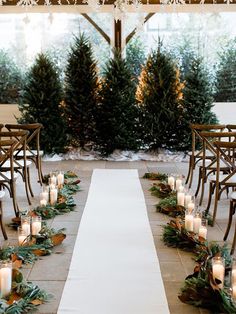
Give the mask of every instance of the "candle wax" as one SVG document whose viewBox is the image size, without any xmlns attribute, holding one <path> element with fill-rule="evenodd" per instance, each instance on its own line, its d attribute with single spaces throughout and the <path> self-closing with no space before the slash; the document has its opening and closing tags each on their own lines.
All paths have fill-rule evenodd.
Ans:
<svg viewBox="0 0 236 314">
<path fill-rule="evenodd" d="M 9 293 L 10 295 L 11 290 L 12 280 L 12 269 L 9 267 L 5 267 L 0 269 L 0 281 L 1 297 L 6 297 Z"/>
<path fill-rule="evenodd" d="M 222 282 L 222 283 L 218 285 L 221 289 L 223 288 L 224 278 L 225 269 L 223 264 L 213 264 L 212 269 L 214 279 L 216 279 L 216 278 Z"/>
</svg>

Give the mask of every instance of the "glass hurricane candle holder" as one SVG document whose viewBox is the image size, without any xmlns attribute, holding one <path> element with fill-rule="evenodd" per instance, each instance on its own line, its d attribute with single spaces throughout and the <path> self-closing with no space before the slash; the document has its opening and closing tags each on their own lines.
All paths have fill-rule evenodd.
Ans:
<svg viewBox="0 0 236 314">
<path fill-rule="evenodd" d="M 201 225 L 199 229 L 199 237 L 200 237 L 206 240 L 207 238 L 207 226 L 208 220 L 204 218 L 202 218 L 201 221 Z"/>
<path fill-rule="evenodd" d="M 218 285 L 220 289 L 223 289 L 224 285 L 225 267 L 225 263 L 224 258 L 217 256 L 212 258 L 212 274 L 215 281 L 216 281 L 216 279 L 220 280 L 220 283 Z"/>
<path fill-rule="evenodd" d="M 197 234 L 199 233 L 199 231 L 201 224 L 202 221 L 201 214 L 198 210 L 197 213 L 196 211 L 194 216 L 193 223 L 193 232 Z"/>
<path fill-rule="evenodd" d="M 184 176 L 180 175 L 178 176 L 177 177 L 175 182 L 176 188 L 176 190 L 178 193 L 180 186 L 183 186 L 183 177 Z"/>
<path fill-rule="evenodd" d="M 32 228 L 32 235 L 38 235 L 42 227 L 42 220 L 41 216 L 35 216 L 37 217 L 32 217 L 31 230 Z"/>
<path fill-rule="evenodd" d="M 20 246 L 22 246 L 26 244 L 27 244 L 28 240 L 28 235 L 25 231 L 25 228 L 24 230 L 21 226 L 17 228 L 18 232 L 18 242 Z"/>
<path fill-rule="evenodd" d="M 185 191 L 183 186 L 180 186 L 177 192 L 177 205 L 184 206 L 185 200 Z"/>
<path fill-rule="evenodd" d="M 11 293 L 12 285 L 12 262 L 8 260 L 4 260 L 0 261 L 0 290 L 1 298 L 5 298 L 6 297 Z"/>
<path fill-rule="evenodd" d="M 46 201 L 46 205 L 48 203 L 49 199 L 49 190 L 48 192 L 49 188 L 48 187 L 44 187 L 42 190 L 42 192 L 40 194 L 40 202 L 42 200 Z"/>
<path fill-rule="evenodd" d="M 194 217 L 193 213 L 186 210 L 185 215 L 185 229 L 188 231 L 193 232 L 193 223 Z"/>
<path fill-rule="evenodd" d="M 175 188 L 175 176 L 173 174 L 169 174 L 168 177 L 168 184 L 173 191 Z"/>
<path fill-rule="evenodd" d="M 52 184 L 56 186 L 57 184 L 57 172 L 52 172 L 50 173 L 49 184 Z"/>
<path fill-rule="evenodd" d="M 58 188 L 62 188 L 64 184 L 64 172 L 60 171 L 58 175 L 57 176 L 57 180 Z"/>
<path fill-rule="evenodd" d="M 31 221 L 31 217 L 26 215 L 22 215 L 21 218 L 21 227 L 24 231 L 27 236 L 29 236 L 31 232 L 30 231 Z"/>
<path fill-rule="evenodd" d="M 50 205 L 55 205 L 57 202 L 58 194 L 58 190 L 55 186 L 55 188 L 51 188 L 50 191 Z"/>
</svg>

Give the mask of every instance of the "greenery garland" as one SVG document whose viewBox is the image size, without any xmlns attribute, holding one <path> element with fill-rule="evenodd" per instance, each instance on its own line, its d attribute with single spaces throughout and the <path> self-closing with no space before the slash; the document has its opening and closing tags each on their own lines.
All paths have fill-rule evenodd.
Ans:
<svg viewBox="0 0 236 314">
<path fill-rule="evenodd" d="M 55 246 L 61 244 L 66 237 L 64 233 L 64 229 L 57 230 L 47 227 L 46 223 L 44 223 L 38 235 L 30 236 L 27 239 L 25 245 L 17 246 L 9 246 L 1 248 L 0 253 L 0 260 L 11 260 L 13 264 L 12 291 L 8 298 L 0 298 L 0 314 L 22 314 L 35 311 L 37 306 L 48 300 L 50 296 L 46 292 L 30 282 L 25 281 L 22 274 L 19 270 L 23 263 L 33 263 L 39 258 L 37 257 L 51 254 L 51 249 Z M 68 170 L 64 175 L 64 185 L 59 191 L 57 203 L 54 206 L 48 205 L 44 207 L 38 207 L 30 211 L 28 214 L 32 216 L 40 216 L 44 219 L 48 219 L 64 213 L 72 211 L 75 206 L 76 205 L 72 196 L 75 193 L 80 189 L 79 185 L 80 181 L 75 173 Z M 13 220 L 13 224 L 10 226 L 17 227 L 20 223 L 20 218 Z M 44 176 L 44 182 L 48 182 L 50 175 Z"/>
<path fill-rule="evenodd" d="M 212 272 L 212 265 L 211 261 L 214 256 L 220 256 L 224 258 L 225 262 L 225 270 L 227 275 L 231 270 L 232 260 L 229 249 L 226 244 L 222 246 L 215 242 L 208 243 L 205 239 L 192 232 L 187 231 L 184 226 L 183 218 L 185 211 L 185 207 L 177 205 L 176 194 L 174 194 L 166 183 L 154 183 L 150 189 L 151 193 L 161 199 L 159 203 L 156 206 L 157 211 L 164 213 L 177 218 L 171 220 L 168 224 L 163 226 L 163 233 L 162 238 L 164 243 L 168 246 L 178 248 L 192 252 L 195 254 L 195 260 L 197 264 L 194 269 L 194 273 L 186 277 L 184 284 L 178 297 L 182 302 L 210 310 L 214 313 L 221 313 L 236 314 L 236 304 L 231 295 L 229 289 L 229 285 L 226 281 L 226 288 L 220 289 L 218 284 L 222 282 L 217 279 L 214 280 Z M 211 220 L 210 216 L 206 217 Z M 148 175 L 144 177 L 148 178 Z M 151 177 L 155 177 L 153 174 Z"/>
<path fill-rule="evenodd" d="M 22 314 L 30 312 L 34 312 L 36 310 L 37 306 L 49 300 L 50 296 L 45 291 L 40 289 L 38 286 L 24 280 L 22 273 L 17 269 L 14 268 L 12 272 L 12 290 L 10 295 L 6 298 L 0 298 L 0 314 Z"/>
<path fill-rule="evenodd" d="M 166 174 L 160 173 L 148 172 L 149 173 L 145 173 L 143 176 L 143 178 L 151 180 L 166 181 L 168 179 L 168 175 Z"/>
</svg>

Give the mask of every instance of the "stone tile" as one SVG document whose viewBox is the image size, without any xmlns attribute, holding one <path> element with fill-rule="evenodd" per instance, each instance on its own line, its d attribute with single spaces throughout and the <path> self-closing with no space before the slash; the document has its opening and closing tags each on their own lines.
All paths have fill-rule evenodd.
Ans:
<svg viewBox="0 0 236 314">
<path fill-rule="evenodd" d="M 39 287 L 47 292 L 52 295 L 52 297 L 49 301 L 44 304 L 40 305 L 37 312 L 39 314 L 53 314 L 57 313 L 60 301 L 64 286 L 65 282 L 63 281 L 57 281 L 53 280 L 49 281 L 41 280 L 43 281 L 36 280 L 38 281 L 33 281 L 33 283 L 39 286 Z"/>
<path fill-rule="evenodd" d="M 72 254 L 73 252 L 74 247 L 77 236 L 75 235 L 66 235 L 66 237 L 62 244 L 59 245 L 53 248 L 53 253 L 56 254 L 68 254 L 68 253 Z"/>
<path fill-rule="evenodd" d="M 193 306 L 186 304 L 181 303 L 177 304 L 174 304 L 170 303 L 169 305 L 170 313 L 177 314 L 199 314 L 200 312 L 199 308 L 197 308 Z"/>
<path fill-rule="evenodd" d="M 164 262 L 160 262 L 161 271 L 163 280 L 166 281 L 174 281 L 172 282 L 179 281 L 177 282 L 181 281 L 183 282 L 186 276 L 186 275 L 181 262 L 173 261 L 175 262 L 162 261 Z"/>
<path fill-rule="evenodd" d="M 55 281 L 64 281 L 66 280 L 69 269 L 72 254 L 52 254 L 49 256 L 45 256 L 35 263 L 28 278 L 29 280 L 33 281 L 38 280 Z"/>
<path fill-rule="evenodd" d="M 181 260 L 179 255 L 177 249 L 173 248 L 167 248 L 167 247 L 163 249 L 158 248 L 157 253 L 158 257 L 160 262 L 166 262 L 164 261 L 171 262 L 180 262 Z"/>
<path fill-rule="evenodd" d="M 59 223 L 59 222 L 63 224 L 65 223 L 63 222 L 71 222 L 80 221 L 82 216 L 83 212 L 81 207 L 79 207 L 79 210 L 72 211 L 68 213 L 62 214 L 64 215 L 59 215 L 54 218 L 54 223 Z"/>
<path fill-rule="evenodd" d="M 58 221 L 54 220 L 51 226 L 52 228 L 59 229 L 64 228 L 66 229 L 65 232 L 67 235 L 77 235 L 78 231 L 79 224 L 80 220 L 76 221 Z"/>
<path fill-rule="evenodd" d="M 107 161 L 105 167 L 107 169 L 130 169 L 130 166 L 129 162 L 121 161 Z"/>
<path fill-rule="evenodd" d="M 164 243 L 162 239 L 162 236 L 154 236 L 153 239 L 154 239 L 154 243 L 156 248 L 156 250 L 163 249 L 167 248 L 167 247 Z"/>
</svg>

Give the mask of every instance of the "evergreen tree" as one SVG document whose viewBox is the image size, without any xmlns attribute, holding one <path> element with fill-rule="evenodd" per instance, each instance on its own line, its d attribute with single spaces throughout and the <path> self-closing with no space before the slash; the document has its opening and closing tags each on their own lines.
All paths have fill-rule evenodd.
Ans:
<svg viewBox="0 0 236 314">
<path fill-rule="evenodd" d="M 72 145 L 83 147 L 88 144 L 94 141 L 95 134 L 94 113 L 97 97 L 98 78 L 97 77 L 97 65 L 92 56 L 92 49 L 88 39 L 82 34 L 80 36 L 75 38 L 74 44 L 71 48 L 71 52 L 69 54 L 68 62 L 65 74 L 65 111 L 67 122 L 69 129 L 69 134 Z"/>
<path fill-rule="evenodd" d="M 234 39 L 223 51 L 220 55 L 220 61 L 216 75 L 216 89 L 215 100 L 218 102 L 236 102 L 236 39 Z"/>
<path fill-rule="evenodd" d="M 203 63 L 201 58 L 192 56 L 191 61 L 189 64 L 189 69 L 186 73 L 185 80 L 185 86 L 183 90 L 184 96 L 184 110 L 182 123 L 180 131 L 182 135 L 181 148 L 184 149 L 191 149 L 191 132 L 189 126 L 190 123 L 201 124 L 213 124 L 217 122 L 217 119 L 215 115 L 211 110 L 213 106 L 213 95 L 212 88 L 207 70 L 204 68 Z"/>
<path fill-rule="evenodd" d="M 40 144 L 45 153 L 59 153 L 63 151 L 66 144 L 66 129 L 62 109 L 60 103 L 62 100 L 62 89 L 55 66 L 47 55 L 43 54 L 39 54 L 26 77 L 26 81 L 23 90 L 21 100 L 19 107 L 22 115 L 18 122 L 23 123 L 33 123 L 37 122 L 43 124 L 43 127 L 41 135 Z"/>
<path fill-rule="evenodd" d="M 0 103 L 5 104 L 17 103 L 18 101 L 20 89 L 22 88 L 22 75 L 20 71 L 6 51 L 2 50 L 0 50 Z"/>
<path fill-rule="evenodd" d="M 102 153 L 103 155 L 107 155 L 111 153 L 116 149 L 127 150 L 134 150 L 137 148 L 136 131 L 137 109 L 135 103 L 135 84 L 132 79 L 132 75 L 126 61 L 122 57 L 119 51 L 114 51 L 114 57 L 109 60 L 104 71 L 104 76 L 101 83 L 100 96 L 100 102 L 98 107 L 96 116 L 97 124 L 97 142 L 98 148 Z"/>
<path fill-rule="evenodd" d="M 143 134 L 142 138 L 144 142 L 149 148 L 154 149 L 162 147 L 175 148 L 179 140 L 176 136 L 179 125 L 182 112 L 182 108 L 181 104 L 183 84 L 179 81 L 179 72 L 175 66 L 170 56 L 166 52 L 162 51 L 161 43 L 159 43 L 158 49 L 150 54 L 145 65 L 142 70 L 136 95 L 141 111 L 141 122 Z"/>
<path fill-rule="evenodd" d="M 140 75 L 141 69 L 145 61 L 145 50 L 143 44 L 143 43 L 140 39 L 140 37 L 134 37 L 136 38 L 132 38 L 127 45 L 126 50 L 126 59 L 132 73 L 135 79 L 138 83 L 138 76 Z"/>
</svg>

